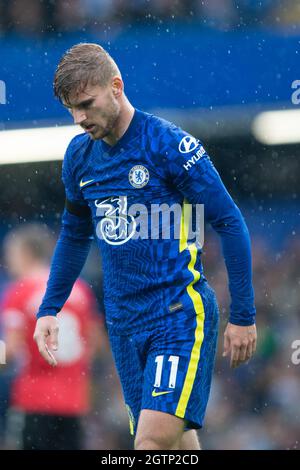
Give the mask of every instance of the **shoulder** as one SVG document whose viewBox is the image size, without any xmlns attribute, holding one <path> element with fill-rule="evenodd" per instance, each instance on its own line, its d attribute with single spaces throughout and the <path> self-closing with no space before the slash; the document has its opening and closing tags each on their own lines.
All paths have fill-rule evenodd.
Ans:
<svg viewBox="0 0 300 470">
<path fill-rule="evenodd" d="M 151 115 L 148 120 L 149 131 L 148 131 L 150 154 L 150 159 L 158 170 L 167 178 L 172 177 L 172 181 L 179 184 L 183 179 L 192 177 L 199 178 L 199 176 L 208 170 L 214 171 L 213 165 L 203 145 L 202 141 L 172 122 L 166 120 L 157 116 Z"/>
<path fill-rule="evenodd" d="M 82 153 L 89 146 L 91 138 L 85 133 L 83 133 L 76 135 L 70 142 L 65 153 L 64 161 L 73 159 L 75 155 L 78 158 L 78 154 Z"/>
<path fill-rule="evenodd" d="M 88 145 L 89 141 L 91 140 L 88 134 L 83 132 L 84 133 L 77 134 L 70 142 L 67 149 L 68 150 L 71 152 L 75 152 L 81 149 L 87 145 Z"/>
<path fill-rule="evenodd" d="M 202 160 L 209 159 L 201 141 L 197 138 L 174 123 L 153 115 L 151 115 L 148 120 L 149 131 L 148 132 L 150 138 L 149 143 L 151 151 L 151 159 L 156 162 L 166 163 L 177 166 L 178 162 L 182 167 L 187 161 L 187 165 L 190 165 L 201 159 Z M 191 159 L 193 163 L 189 163 Z"/>
<path fill-rule="evenodd" d="M 85 153 L 91 146 L 92 142 L 89 136 L 85 133 L 82 133 L 75 136 L 70 142 L 67 148 L 64 156 L 63 165 L 63 171 L 70 171 L 70 169 L 74 170 L 76 166 L 81 165 L 81 161 Z"/>
<path fill-rule="evenodd" d="M 189 141 L 190 145 L 191 151 L 195 149 L 199 141 L 194 137 L 180 127 L 174 123 L 163 118 L 159 117 L 155 115 L 149 115 L 147 122 L 148 130 L 148 134 L 151 136 L 152 150 L 158 151 L 162 154 L 167 154 L 171 150 L 179 151 L 185 148 L 185 143 L 187 146 Z"/>
<path fill-rule="evenodd" d="M 144 114 L 148 116 L 147 117 L 146 123 L 148 132 L 151 132 L 158 135 L 163 136 L 165 132 L 169 132 L 178 127 L 173 123 L 163 118 L 156 115 L 146 113 Z"/>
</svg>

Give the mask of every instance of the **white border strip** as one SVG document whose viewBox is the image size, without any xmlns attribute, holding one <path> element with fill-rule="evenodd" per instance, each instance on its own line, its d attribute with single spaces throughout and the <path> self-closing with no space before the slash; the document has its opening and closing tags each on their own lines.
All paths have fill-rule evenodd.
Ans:
<svg viewBox="0 0 300 470">
<path fill-rule="evenodd" d="M 71 139 L 77 134 L 82 133 L 82 129 L 78 126 L 72 125 L 67 126 L 49 127 L 0 131 L 0 164 L 9 164 L 31 162 L 39 162 L 57 160 L 62 160 L 67 147 Z"/>
</svg>

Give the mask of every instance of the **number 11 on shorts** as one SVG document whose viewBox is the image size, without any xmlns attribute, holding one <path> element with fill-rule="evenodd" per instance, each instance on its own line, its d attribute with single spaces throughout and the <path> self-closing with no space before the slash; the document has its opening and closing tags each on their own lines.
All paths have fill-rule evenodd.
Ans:
<svg viewBox="0 0 300 470">
<path fill-rule="evenodd" d="M 169 356 L 168 363 L 171 363 L 168 388 L 175 388 L 178 368 L 179 358 L 178 356 L 171 356 L 173 355 Z M 165 356 L 164 355 L 160 355 L 156 357 L 155 362 L 157 364 L 156 371 L 154 387 L 158 388 L 161 386 L 161 382 L 163 367 L 164 360 Z"/>
</svg>

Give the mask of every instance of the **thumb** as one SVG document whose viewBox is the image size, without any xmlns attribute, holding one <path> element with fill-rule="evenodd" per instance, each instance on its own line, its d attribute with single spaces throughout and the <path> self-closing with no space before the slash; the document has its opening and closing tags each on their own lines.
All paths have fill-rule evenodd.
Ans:
<svg viewBox="0 0 300 470">
<path fill-rule="evenodd" d="M 224 337 L 224 348 L 222 356 L 225 357 L 227 356 L 230 350 L 230 339 L 225 332 Z"/>
</svg>

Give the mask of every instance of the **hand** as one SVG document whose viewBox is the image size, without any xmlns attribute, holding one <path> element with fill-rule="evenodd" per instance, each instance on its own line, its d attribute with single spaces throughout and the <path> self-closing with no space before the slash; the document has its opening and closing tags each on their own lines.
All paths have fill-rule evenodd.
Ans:
<svg viewBox="0 0 300 470">
<path fill-rule="evenodd" d="M 47 315 L 49 316 L 42 317 L 37 320 L 35 331 L 33 337 L 37 344 L 39 351 L 42 356 L 50 365 L 55 366 L 57 365 L 57 361 L 49 348 L 49 345 L 54 352 L 58 349 L 58 330 L 59 332 L 58 319 L 54 316 Z"/>
<path fill-rule="evenodd" d="M 256 350 L 257 336 L 256 328 L 255 324 L 248 326 L 240 326 L 228 323 L 224 334 L 224 348 L 223 357 L 227 356 L 231 352 L 230 365 L 233 369 L 234 368 L 245 362 L 250 360 Z"/>
</svg>

